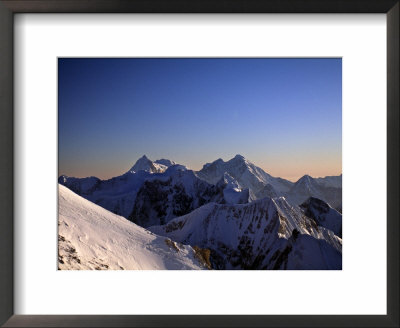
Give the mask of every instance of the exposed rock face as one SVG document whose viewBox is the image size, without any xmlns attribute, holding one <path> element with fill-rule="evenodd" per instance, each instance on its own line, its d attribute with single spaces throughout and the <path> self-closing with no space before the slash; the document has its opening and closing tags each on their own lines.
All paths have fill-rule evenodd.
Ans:
<svg viewBox="0 0 400 328">
<path fill-rule="evenodd" d="M 178 171 L 166 178 L 153 179 L 145 181 L 137 195 L 134 207 L 128 219 L 141 226 L 146 227 L 153 225 L 161 225 L 166 223 L 176 217 L 184 215 L 203 205 L 212 201 L 217 202 L 224 202 L 223 190 L 222 186 L 211 185 L 201 180 L 194 175 L 193 171 Z"/>
<path fill-rule="evenodd" d="M 210 202 L 225 204 L 243 204 L 249 202 L 249 189 L 241 190 L 236 180 L 227 174 L 215 185 L 206 182 L 195 175 L 193 171 L 181 168 L 183 167 L 176 165 L 171 167 L 165 172 L 165 176 L 159 176 L 145 181 L 138 193 L 136 198 L 134 207 L 128 219 L 144 227 L 155 225 L 162 225 L 168 222 L 172 219 L 187 214 L 201 206 Z"/>
</svg>

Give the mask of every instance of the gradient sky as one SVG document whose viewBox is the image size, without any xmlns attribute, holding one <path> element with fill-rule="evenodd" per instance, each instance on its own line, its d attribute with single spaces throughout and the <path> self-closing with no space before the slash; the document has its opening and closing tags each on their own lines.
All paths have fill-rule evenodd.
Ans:
<svg viewBox="0 0 400 328">
<path fill-rule="evenodd" d="M 77 177 L 94 176 L 108 178 L 125 173 L 144 153 L 151 159 L 168 158 L 198 171 L 204 163 L 220 158 L 227 160 L 239 153 L 274 176 L 279 176 L 294 181 L 305 174 L 316 177 L 342 174 L 342 68 L 341 59 L 151 59 L 126 58 L 122 59 L 94 59 L 60 58 L 58 64 L 59 94 L 58 112 L 59 126 L 59 173 Z"/>
</svg>

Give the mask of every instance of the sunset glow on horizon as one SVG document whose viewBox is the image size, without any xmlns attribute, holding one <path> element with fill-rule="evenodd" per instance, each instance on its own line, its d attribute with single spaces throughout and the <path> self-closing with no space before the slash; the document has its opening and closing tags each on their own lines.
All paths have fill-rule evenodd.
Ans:
<svg viewBox="0 0 400 328">
<path fill-rule="evenodd" d="M 60 58 L 58 64 L 59 174 L 77 177 L 95 176 L 105 179 L 124 174 L 144 154 L 152 160 L 167 158 L 197 171 L 205 164 L 221 158 L 226 162 L 238 153 L 271 175 L 295 181 L 305 174 L 316 177 L 342 174 L 342 61 L 336 58 L 312 59 L 214 59 L 169 59 L 153 58 L 88 59 Z"/>
</svg>

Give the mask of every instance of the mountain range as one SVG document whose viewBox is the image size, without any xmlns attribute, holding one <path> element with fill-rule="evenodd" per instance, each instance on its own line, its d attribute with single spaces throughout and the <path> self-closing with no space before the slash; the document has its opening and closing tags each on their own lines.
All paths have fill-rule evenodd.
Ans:
<svg viewBox="0 0 400 328">
<path fill-rule="evenodd" d="M 102 180 L 96 177 L 80 178 L 68 177 L 64 175 L 59 177 L 59 182 L 83 197 L 117 214 L 131 219 L 136 213 L 149 211 L 144 208 L 150 203 L 157 207 L 162 222 L 180 214 L 187 214 L 192 210 L 208 202 L 244 203 L 267 197 L 285 197 L 290 204 L 299 205 L 310 197 L 314 197 L 324 201 L 334 208 L 341 212 L 342 202 L 342 189 L 341 184 L 342 176 L 331 176 L 323 178 L 313 178 L 308 175 L 303 176 L 295 183 L 282 178 L 273 177 L 240 155 L 237 155 L 226 163 L 221 159 L 205 164 L 200 171 L 193 171 L 184 166 L 165 159 L 152 161 L 144 155 L 125 174 L 106 180 Z M 168 203 L 169 210 L 162 209 L 159 205 L 166 193 L 170 199 Z M 160 191 L 153 197 L 155 189 Z M 145 220 L 141 214 L 141 220 Z M 174 210 L 178 214 L 173 214 Z"/>
<path fill-rule="evenodd" d="M 96 177 L 76 178 L 63 175 L 58 178 L 61 189 L 63 185 L 73 191 L 76 197 L 80 196 L 99 206 L 110 215 L 118 216 L 136 228 L 187 247 L 209 253 L 206 260 L 212 269 L 341 269 L 342 217 L 341 212 L 342 176 L 331 176 L 323 178 L 315 178 L 305 175 L 296 182 L 272 176 L 243 157 L 238 155 L 226 162 L 221 159 L 205 164 L 200 171 L 193 171 L 184 166 L 167 159 L 152 161 L 144 155 L 125 174 L 106 180 L 102 180 Z M 65 195 L 67 189 L 62 189 Z"/>
</svg>

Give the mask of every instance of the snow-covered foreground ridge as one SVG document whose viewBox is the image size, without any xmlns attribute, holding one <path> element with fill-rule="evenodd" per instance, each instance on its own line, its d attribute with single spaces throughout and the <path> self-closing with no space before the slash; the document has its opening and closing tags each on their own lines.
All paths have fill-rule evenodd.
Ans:
<svg viewBox="0 0 400 328">
<path fill-rule="evenodd" d="M 127 220 L 123 217 L 116 215 L 93 203 L 81 197 L 62 185 L 59 185 L 59 244 L 59 269 L 63 270 L 86 269 L 113 269 L 117 270 L 154 269 L 205 269 L 206 265 L 199 255 L 192 247 L 175 242 L 165 237 L 161 237 Z"/>
</svg>

